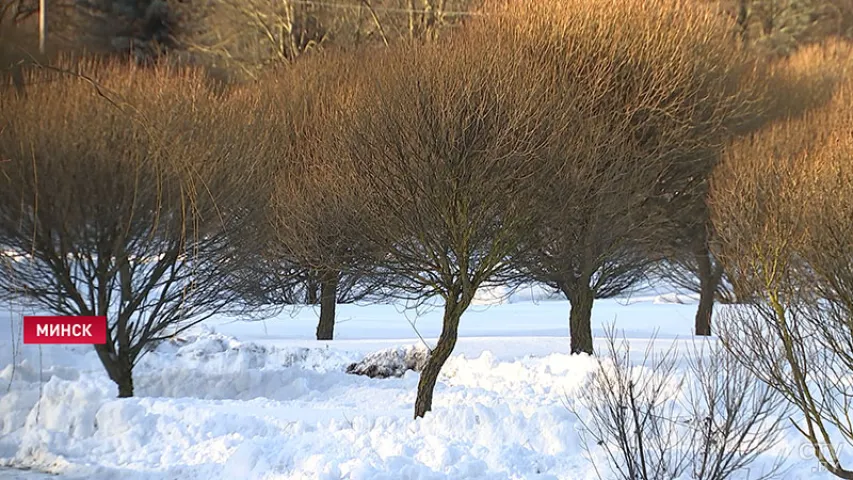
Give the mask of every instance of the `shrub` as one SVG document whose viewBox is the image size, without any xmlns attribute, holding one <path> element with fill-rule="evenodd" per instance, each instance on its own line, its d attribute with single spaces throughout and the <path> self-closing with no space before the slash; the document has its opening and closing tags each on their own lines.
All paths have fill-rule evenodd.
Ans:
<svg viewBox="0 0 853 480">
<path fill-rule="evenodd" d="M 720 256 L 735 282 L 755 298 L 743 308 L 728 310 L 723 342 L 759 378 L 792 403 L 802 416 L 795 425 L 810 443 L 821 466 L 839 478 L 853 478 L 853 468 L 843 465 L 837 454 L 839 442 L 853 443 L 849 374 L 853 366 L 853 302 L 853 221 L 853 193 L 851 189 L 853 144 L 849 131 L 853 101 L 853 85 L 848 81 L 842 84 L 829 104 L 818 111 L 767 128 L 753 138 L 736 142 L 727 149 L 725 160 L 715 174 L 711 195 L 714 222 L 720 235 Z"/>
<path fill-rule="evenodd" d="M 701 341 L 685 354 L 679 354 L 674 343 L 668 350 L 656 351 L 655 341 L 650 342 L 639 363 L 635 363 L 627 340 L 618 341 L 613 330 L 607 333 L 607 348 L 588 384 L 582 391 L 579 402 L 588 414 L 576 411 L 581 419 L 581 438 L 588 453 L 594 455 L 601 449 L 613 477 L 628 480 L 676 479 L 686 474 L 696 480 L 724 480 L 743 470 L 778 441 L 786 409 L 785 401 L 769 386 L 757 381 L 749 370 L 716 341 Z M 770 478 L 781 465 L 778 461 L 756 478 Z M 599 477 L 607 477 L 596 467 Z"/>
</svg>

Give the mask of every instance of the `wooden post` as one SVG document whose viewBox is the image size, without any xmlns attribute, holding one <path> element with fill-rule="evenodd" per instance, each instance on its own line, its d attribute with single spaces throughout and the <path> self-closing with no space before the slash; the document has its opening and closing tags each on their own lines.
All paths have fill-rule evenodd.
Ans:
<svg viewBox="0 0 853 480">
<path fill-rule="evenodd" d="M 39 0 L 39 50 L 41 54 L 45 54 L 45 47 L 47 31 L 46 4 L 46 0 Z"/>
</svg>

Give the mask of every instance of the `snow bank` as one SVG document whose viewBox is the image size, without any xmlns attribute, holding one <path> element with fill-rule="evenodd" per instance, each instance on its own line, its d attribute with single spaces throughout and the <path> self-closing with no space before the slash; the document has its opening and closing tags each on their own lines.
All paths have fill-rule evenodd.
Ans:
<svg viewBox="0 0 853 480">
<path fill-rule="evenodd" d="M 13 377 L 9 365 L 0 374 L 13 387 L 0 397 L 0 465 L 26 466 L 43 471 L 94 478 L 275 479 L 437 479 L 564 478 L 566 472 L 583 467 L 577 456 L 573 418 L 561 404 L 563 396 L 581 382 L 591 362 L 558 354 L 503 364 L 488 352 L 476 358 L 452 357 L 436 393 L 435 413 L 415 422 L 411 417 L 418 374 L 409 371 L 383 381 L 345 374 L 346 365 L 363 360 L 360 354 L 326 348 L 279 348 L 246 343 L 211 331 L 202 331 L 178 341 L 163 342 L 137 366 L 137 398 L 115 399 L 115 388 L 94 362 L 79 370 L 66 367 L 42 371 L 43 385 L 31 364 L 18 365 Z M 426 349 L 410 346 L 376 352 L 360 364 L 389 365 L 388 359 L 400 359 L 405 366 L 425 360 Z M 530 395 L 542 397 L 534 405 Z"/>
<path fill-rule="evenodd" d="M 136 368 L 137 398 L 115 399 L 116 387 L 108 380 L 91 348 L 70 347 L 44 348 L 39 369 L 39 351 L 26 347 L 10 366 L 3 333 L 8 325 L 0 325 L 0 465 L 26 467 L 62 474 L 63 478 L 152 480 L 167 479 L 327 480 L 472 479 L 597 479 L 580 443 L 577 418 L 567 409 L 596 366 L 592 357 L 566 354 L 568 343 L 564 336 L 534 336 L 529 333 L 558 331 L 551 322 L 565 324 L 565 304 L 544 307 L 532 304 L 500 305 L 466 317 L 469 332 L 498 332 L 491 337 L 461 338 L 457 354 L 451 357 L 438 380 L 432 412 L 422 419 L 411 419 L 419 373 L 410 369 L 383 380 L 345 373 L 348 365 L 371 363 L 365 359 L 395 359 L 395 365 L 408 367 L 417 354 L 411 340 L 383 340 L 384 351 L 376 351 L 381 314 L 391 316 L 386 306 L 372 307 L 362 320 L 349 321 L 356 309 L 342 309 L 345 328 L 362 334 L 361 339 L 327 342 L 281 339 L 291 325 L 284 323 L 259 331 L 261 324 L 228 324 L 229 336 L 222 329 L 200 328 L 177 340 L 160 343 Z M 655 305 L 650 301 L 629 307 L 611 306 L 602 315 L 611 320 L 616 310 L 637 335 L 633 349 L 642 353 L 652 327 L 667 326 L 663 333 L 673 335 L 692 326 L 692 309 L 676 305 Z M 776 460 L 776 454 L 795 451 L 803 445 L 793 431 L 775 451 L 759 459 L 757 466 Z M 795 461 L 784 478 L 824 478 L 811 471 L 815 462 Z M 244 332 L 265 341 L 240 341 Z M 675 340 L 662 339 L 659 347 L 664 349 Z M 432 334 L 430 323 L 420 330 Z"/>
<path fill-rule="evenodd" d="M 560 292 L 541 284 L 529 284 L 512 288 L 502 285 L 493 285 L 481 287 L 475 294 L 472 305 L 498 305 L 549 302 L 566 302 L 565 296 Z M 687 293 L 667 290 L 661 291 L 657 288 L 646 285 L 641 285 L 634 291 L 626 292 L 625 298 L 620 301 L 626 304 L 643 303 L 692 305 L 698 302 L 699 295 L 691 292 Z"/>
<path fill-rule="evenodd" d="M 473 358 L 453 356 L 443 371 L 436 395 L 434 412 L 417 421 L 410 418 L 418 375 L 412 372 L 382 381 L 343 373 L 343 365 L 349 354 L 322 349 L 277 349 L 242 343 L 211 332 L 182 342 L 163 345 L 139 366 L 139 398 L 115 399 L 113 386 L 102 375 L 83 371 L 74 379 L 50 376 L 39 399 L 38 384 L 25 381 L 32 373 L 21 369 L 14 392 L 0 397 L 4 413 L 4 436 L 0 443 L 0 462 L 89 478 L 190 479 L 533 479 L 596 478 L 579 445 L 577 420 L 565 406 L 596 366 L 592 357 L 555 354 L 500 362 L 490 351 Z M 413 346 L 378 352 L 370 358 L 398 358 L 416 350 Z"/>
<path fill-rule="evenodd" d="M 493 285 L 482 287 L 478 290 L 472 302 L 473 305 L 493 305 L 514 304 L 528 302 L 559 301 L 564 301 L 565 297 L 560 293 L 551 288 L 537 284 L 532 285 L 525 285 L 512 288 L 501 285 Z"/>
</svg>

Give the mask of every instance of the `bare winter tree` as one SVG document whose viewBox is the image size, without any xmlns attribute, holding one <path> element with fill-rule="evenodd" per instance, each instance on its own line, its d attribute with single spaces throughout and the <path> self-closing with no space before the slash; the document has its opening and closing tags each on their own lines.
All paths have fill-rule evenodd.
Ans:
<svg viewBox="0 0 853 480">
<path fill-rule="evenodd" d="M 565 97 L 564 117 L 550 115 L 552 137 L 548 138 L 548 160 L 558 172 L 540 187 L 540 199 L 549 219 L 533 230 L 525 250 L 531 254 L 518 265 L 528 276 L 562 291 L 572 304 L 570 317 L 571 351 L 592 353 L 591 311 L 594 299 L 620 294 L 646 275 L 666 238 L 703 203 L 704 182 L 716 158 L 714 150 L 722 141 L 730 125 L 753 113 L 761 96 L 748 81 L 755 73 L 756 64 L 729 36 L 730 23 L 694 3 L 633 1 L 620 3 L 617 9 L 587 1 L 514 4 L 499 11 L 497 23 L 509 24 L 527 44 L 552 52 L 544 66 L 555 78 L 552 94 Z"/>
<path fill-rule="evenodd" d="M 220 67 L 241 69 L 254 75 L 262 65 L 293 62 L 304 53 L 322 46 L 329 38 L 330 30 L 343 29 L 345 25 L 353 21 L 352 12 L 326 8 L 319 4 L 309 4 L 288 0 L 273 2 L 261 0 L 236 1 L 228 0 L 213 0 L 181 7 L 193 21 L 187 27 L 182 38 L 185 48 L 194 53 L 210 57 L 213 64 Z"/>
<path fill-rule="evenodd" d="M 337 291 L 337 304 L 343 304 L 365 302 L 380 302 L 393 299 L 394 293 L 391 285 L 399 284 L 400 280 L 390 280 L 386 272 L 383 272 L 380 266 L 375 264 L 382 262 L 374 260 L 364 263 L 365 267 L 370 264 L 371 268 L 348 268 L 340 272 Z M 319 305 L 322 286 L 317 271 L 309 271 L 307 277 L 298 291 L 303 303 L 310 305 Z"/>
<path fill-rule="evenodd" d="M 321 291 L 323 287 L 319 271 L 273 254 L 273 249 L 281 254 L 284 245 L 279 245 L 274 248 L 258 247 L 256 251 L 246 257 L 245 264 L 234 273 L 234 288 L 239 290 L 243 302 L 257 309 L 255 317 L 265 317 L 285 306 L 321 306 Z M 336 297 L 338 304 L 365 303 L 376 303 L 393 299 L 394 291 L 391 285 L 399 284 L 400 280 L 389 280 L 388 275 L 380 269 L 367 271 L 348 267 L 339 274 Z"/>
<path fill-rule="evenodd" d="M 549 159 L 559 166 L 558 172 L 541 185 L 536 197 L 541 202 L 544 220 L 521 243 L 522 254 L 515 255 L 515 264 L 527 277 L 550 286 L 563 293 L 571 303 L 569 325 L 572 353 L 592 353 L 591 313 L 594 299 L 615 296 L 640 281 L 653 262 L 642 242 L 650 242 L 661 220 L 646 209 L 647 199 L 654 194 L 660 171 L 650 162 L 644 162 L 647 153 L 633 147 L 629 126 L 603 120 L 605 113 L 597 113 L 593 107 L 576 113 L 575 119 L 559 130 L 560 138 L 551 144 Z M 585 91 L 578 98 L 597 99 L 600 92 Z"/>
<path fill-rule="evenodd" d="M 403 45 L 378 58 L 374 73 L 363 83 L 364 92 L 351 109 L 352 117 L 343 123 L 345 156 L 353 163 L 369 215 L 377 220 L 368 235 L 386 254 L 383 264 L 389 273 L 406 281 L 402 287 L 412 298 L 440 297 L 444 302 L 443 330 L 420 377 L 414 416 L 421 417 L 432 408 L 433 392 L 440 370 L 455 346 L 461 316 L 469 306 L 478 287 L 510 267 L 506 259 L 526 232 L 539 221 L 536 210 L 532 210 L 532 193 L 544 167 L 536 162 L 540 124 L 549 113 L 542 105 L 544 82 L 537 82 L 538 71 L 515 49 L 475 32 L 459 32 L 440 47 L 434 43 Z"/>
<path fill-rule="evenodd" d="M 349 287 L 352 294 L 352 287 L 359 288 L 358 281 L 368 290 L 380 288 L 381 280 L 376 272 L 377 255 L 372 244 L 364 236 L 370 225 L 362 209 L 363 204 L 354 183 L 341 176 L 341 171 L 315 157 L 316 163 L 304 166 L 305 170 L 296 178 L 280 177 L 273 203 L 275 210 L 273 221 L 277 248 L 273 248 L 284 258 L 292 259 L 307 269 L 308 273 L 303 284 L 307 294 L 306 303 L 321 305 L 317 334 L 317 340 L 333 340 L 335 321 L 335 308 L 342 292 L 341 280 L 354 280 L 356 284 Z M 313 298 L 315 282 L 319 287 L 319 296 Z M 366 285 L 371 279 L 375 285 Z"/>
<path fill-rule="evenodd" d="M 266 139 L 242 134 L 241 127 L 253 123 L 251 111 L 236 111 L 206 90 L 201 74 L 164 69 L 144 70 L 86 62 L 72 66 L 94 76 L 85 78 L 47 70 L 28 71 L 27 82 L 41 83 L 27 88 L 26 95 L 17 95 L 5 85 L 0 101 L 0 154 L 3 158 L 0 197 L 0 258 L 8 269 L 0 279 L 3 295 L 57 315 L 106 315 L 109 327 L 106 344 L 94 346 L 110 378 L 118 385 L 119 397 L 133 396 L 132 370 L 147 345 L 199 322 L 230 307 L 235 297 L 228 285 L 229 270 L 239 262 L 241 227 L 254 219 L 254 197 L 264 189 L 264 177 L 255 158 Z"/>
<path fill-rule="evenodd" d="M 656 270 L 656 275 L 678 286 L 699 293 L 699 302 L 695 319 L 695 331 L 697 335 L 710 335 L 715 297 L 728 302 L 748 300 L 750 293 L 739 288 L 728 279 L 722 262 L 715 255 L 716 233 L 706 201 L 708 182 L 703 180 L 696 189 L 688 210 L 670 218 L 672 230 L 659 249 L 664 260 Z M 759 79 L 766 89 L 764 99 L 754 113 L 732 129 L 735 135 L 746 135 L 762 125 L 782 118 L 801 115 L 828 102 L 837 82 L 846 76 L 845 60 L 850 54 L 850 48 L 845 42 L 831 42 L 827 44 L 804 47 L 786 59 L 777 61 L 768 69 L 766 77 Z M 707 170 L 701 178 L 707 179 Z M 722 155 L 718 149 L 715 155 Z"/>
<path fill-rule="evenodd" d="M 266 220 L 257 228 L 258 249 L 241 283 L 246 285 L 245 292 L 262 303 L 277 305 L 298 303 L 320 305 L 320 316 L 317 331 L 317 340 L 332 340 L 334 332 L 336 303 L 341 300 L 363 299 L 382 290 L 383 277 L 377 266 L 378 254 L 365 233 L 371 229 L 372 218 L 365 212 L 363 195 L 353 177 L 353 170 L 337 161 L 339 153 L 334 134 L 340 128 L 341 116 L 352 95 L 349 88 L 364 56 L 325 53 L 285 69 L 278 69 L 244 88 L 245 93 L 269 104 L 264 115 L 265 128 L 277 136 L 276 148 L 269 150 L 274 186 L 268 198 Z"/>
<path fill-rule="evenodd" d="M 291 63 L 305 54 L 331 47 L 336 50 L 369 45 L 388 45 L 407 39 L 435 39 L 444 28 L 457 24 L 472 13 L 477 0 L 345 0 L 337 2 L 310 2 L 287 0 L 272 2 L 261 0 L 208 0 L 201 4 L 178 5 L 177 9 L 192 20 L 183 28 L 181 37 L 184 47 L 193 54 L 206 58 L 216 66 L 241 70 L 255 77 L 261 66 L 276 63 Z"/>
<path fill-rule="evenodd" d="M 721 263 L 711 254 L 711 250 L 705 251 L 696 250 L 693 254 L 686 253 L 680 258 L 673 257 L 661 262 L 653 272 L 653 276 L 664 280 L 676 288 L 699 295 L 700 300 L 710 298 L 708 294 L 702 295 L 702 291 L 707 289 L 711 284 L 716 284 L 714 291 L 713 300 L 724 304 L 735 303 L 739 297 L 734 291 L 732 286 L 727 280 Z M 704 315 L 706 310 L 713 312 L 713 304 L 708 308 L 702 307 Z M 709 318 L 707 322 L 701 321 L 710 326 L 712 322 Z M 709 335 L 700 331 L 700 335 Z M 697 326 L 700 321 L 695 322 Z"/>
<path fill-rule="evenodd" d="M 821 467 L 840 478 L 853 479 L 853 467 L 843 464 L 838 446 L 853 444 L 853 397 L 850 392 L 849 372 L 853 369 L 853 313 L 850 300 L 853 289 L 853 244 L 851 192 L 853 143 L 849 134 L 853 89 L 849 81 L 841 86 L 832 102 L 819 111 L 767 128 L 751 139 L 733 143 L 714 179 L 712 193 L 713 219 L 720 233 L 720 255 L 735 282 L 755 295 L 747 306 L 727 311 L 723 342 L 758 378 L 788 400 L 799 412 L 794 424 L 810 444 Z"/>
<path fill-rule="evenodd" d="M 740 39 L 761 52 L 771 55 L 789 55 L 801 46 L 821 41 L 832 36 L 850 36 L 853 17 L 853 4 L 848 0 L 709 0 L 709 4 L 715 4 L 737 22 L 734 31 Z"/>
<path fill-rule="evenodd" d="M 682 222 L 672 222 L 678 226 L 674 234 L 667 239 L 660 250 L 664 259 L 656 268 L 656 274 L 677 287 L 692 291 L 700 295 L 694 320 L 694 334 L 702 336 L 710 336 L 712 332 L 712 319 L 715 302 L 719 299 L 729 303 L 739 297 L 726 279 L 723 264 L 712 254 L 712 244 L 715 238 L 704 196 L 708 195 L 704 184 L 693 206 L 692 215 L 685 215 L 679 218 Z"/>
</svg>

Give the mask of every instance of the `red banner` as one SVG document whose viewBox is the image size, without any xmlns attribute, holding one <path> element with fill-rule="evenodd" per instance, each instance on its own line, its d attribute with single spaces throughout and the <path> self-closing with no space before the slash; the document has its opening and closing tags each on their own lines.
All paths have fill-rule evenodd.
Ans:
<svg viewBox="0 0 853 480">
<path fill-rule="evenodd" d="M 23 344 L 106 344 L 107 321 L 105 316 L 25 316 L 23 328 Z"/>
</svg>

